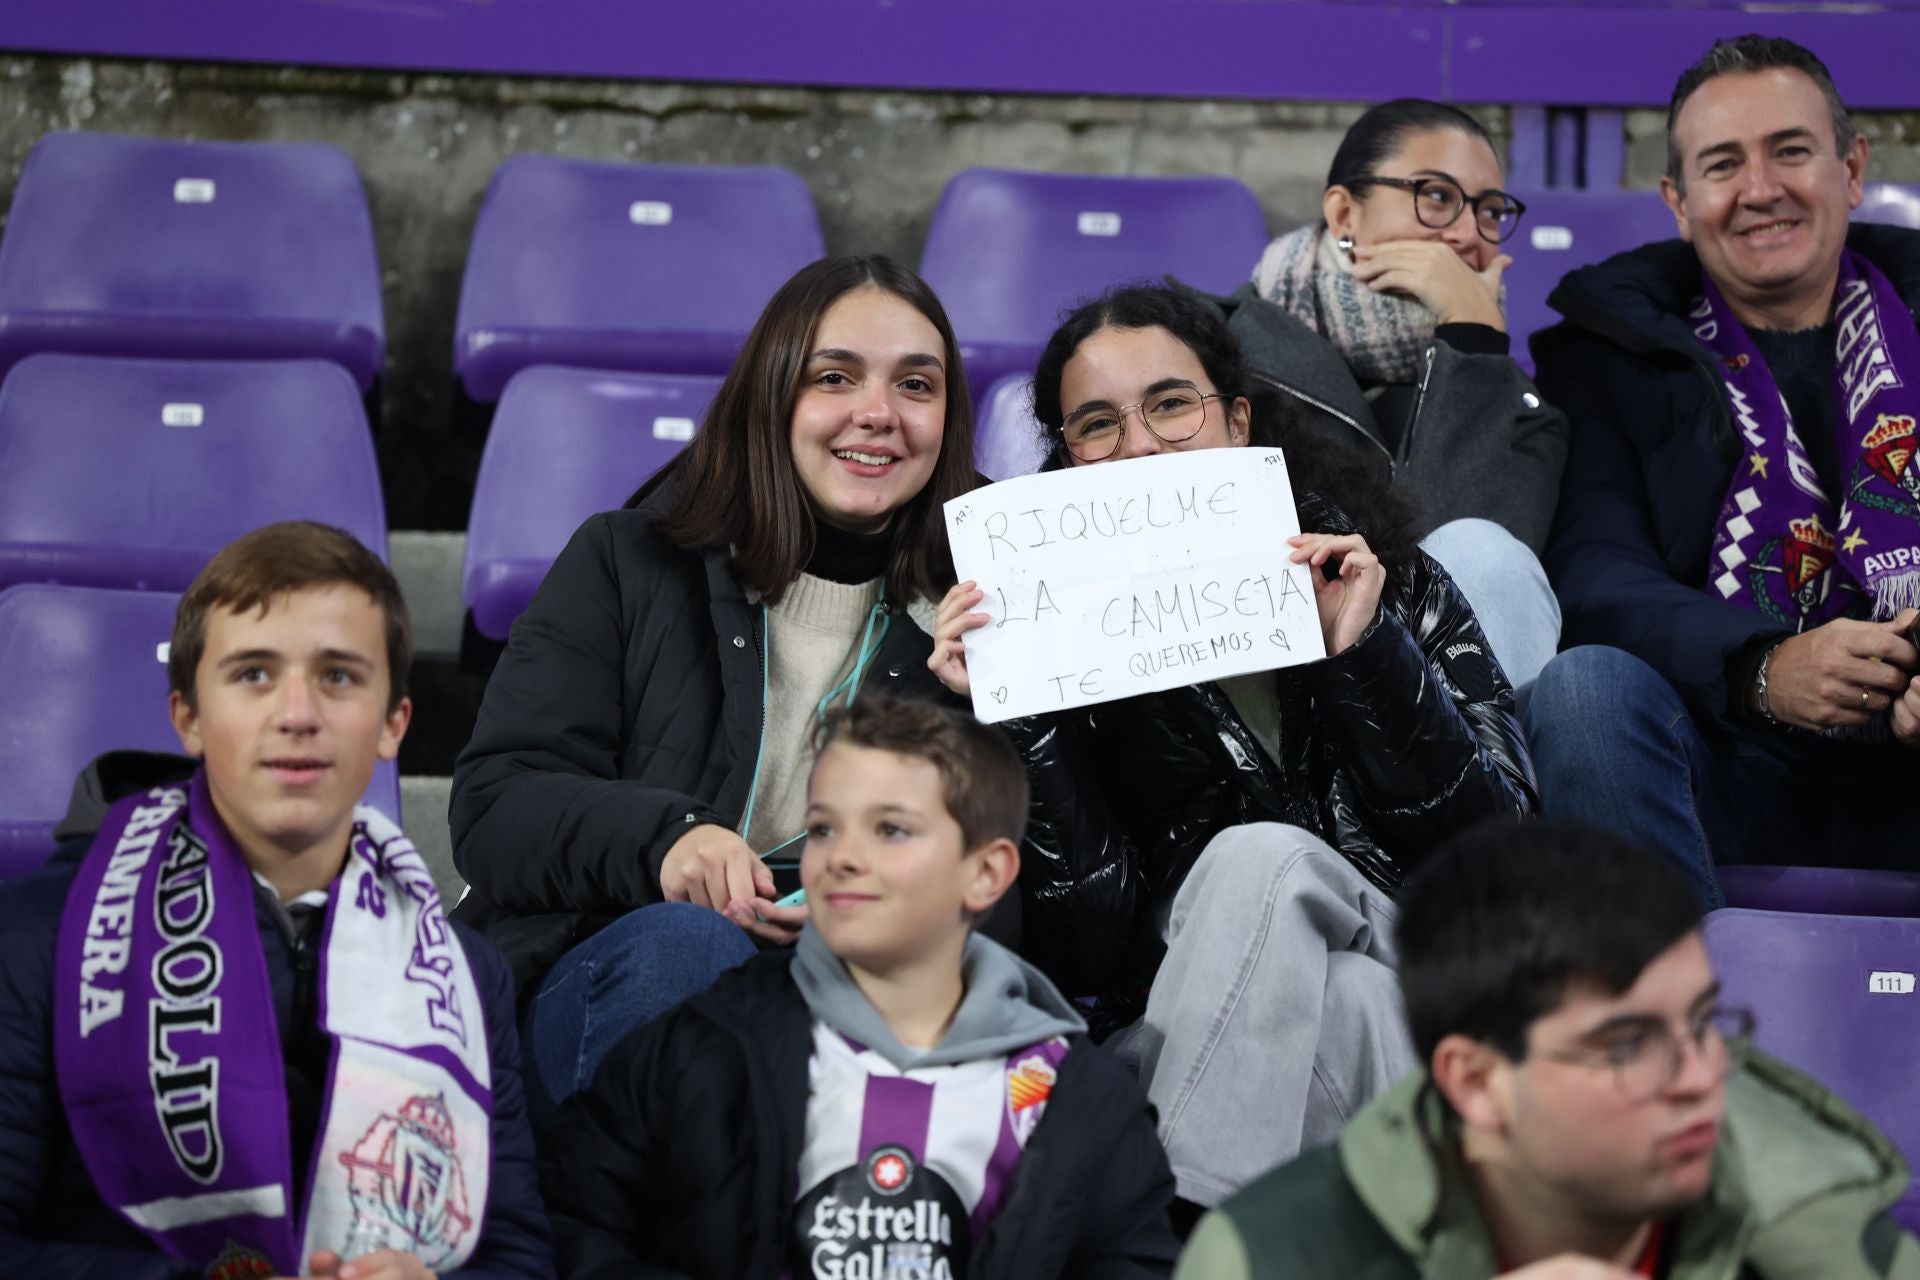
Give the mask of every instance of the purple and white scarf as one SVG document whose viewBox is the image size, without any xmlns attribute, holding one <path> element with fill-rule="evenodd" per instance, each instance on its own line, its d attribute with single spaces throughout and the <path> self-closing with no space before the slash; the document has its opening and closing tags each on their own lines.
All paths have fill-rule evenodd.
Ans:
<svg viewBox="0 0 1920 1280">
<path fill-rule="evenodd" d="M 369 807 L 356 810 L 346 866 L 331 888 L 319 958 L 320 1025 L 331 1041 L 329 1077 L 313 1151 L 291 1151 L 284 1071 L 267 968 L 257 930 L 253 874 L 214 810 L 203 771 L 186 787 L 157 788 L 113 805 L 76 878 L 61 920 L 55 966 L 55 1060 L 59 1089 L 76 1145 L 102 1198 L 165 1252 L 218 1275 L 300 1274 L 312 1253 L 328 1249 L 350 1259 L 385 1247 L 414 1253 L 436 1271 L 460 1266 L 476 1245 L 490 1185 L 491 1071 L 484 1016 L 471 970 L 422 859 L 389 819 Z M 309 1161 L 305 1205 L 292 1204 L 294 1160 Z"/>
<path fill-rule="evenodd" d="M 1779 390 L 1754 343 L 1710 278 L 1703 276 L 1703 294 L 1690 313 L 1695 335 L 1720 361 L 1745 450 L 1724 500 L 1712 549 L 1711 588 L 1720 598 L 1754 609 L 1797 633 L 1849 615 L 1888 621 L 1903 609 L 1920 605 L 1920 467 L 1915 460 L 1916 420 L 1920 418 L 1920 334 L 1906 305 L 1882 273 L 1860 255 L 1846 252 L 1841 259 L 1836 295 L 1836 436 L 1845 489 L 1837 498 L 1824 491 Z"/>
</svg>

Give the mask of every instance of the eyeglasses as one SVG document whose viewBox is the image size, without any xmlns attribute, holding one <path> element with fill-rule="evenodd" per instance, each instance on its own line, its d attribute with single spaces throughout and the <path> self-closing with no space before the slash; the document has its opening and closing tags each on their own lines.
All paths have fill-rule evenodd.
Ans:
<svg viewBox="0 0 1920 1280">
<path fill-rule="evenodd" d="M 1066 423 L 1063 432 L 1068 449 L 1079 461 L 1092 462 L 1106 459 L 1117 450 L 1124 435 L 1126 415 L 1137 409 L 1147 430 L 1163 443 L 1176 444 L 1192 438 L 1200 431 L 1206 420 L 1206 402 L 1224 398 L 1216 393 L 1203 394 L 1189 389 L 1171 389 L 1157 393 L 1138 403 L 1124 406 L 1116 410 L 1095 409 Z"/>
<path fill-rule="evenodd" d="M 1632 1030 L 1620 1038 L 1596 1047 L 1540 1054 L 1547 1059 L 1595 1069 L 1611 1069 L 1622 1097 L 1633 1103 L 1648 1101 L 1669 1087 L 1685 1067 L 1683 1040 L 1676 1038 L 1671 1027 L 1663 1024 Z M 1685 1034 L 1719 1080 L 1725 1078 L 1749 1050 L 1756 1019 L 1750 1010 L 1740 1008 L 1716 1008 L 1696 1018 Z"/>
<path fill-rule="evenodd" d="M 1526 207 L 1522 202 L 1500 190 L 1490 190 L 1470 199 L 1458 183 L 1446 178 L 1432 177 L 1413 179 L 1374 176 L 1359 178 L 1343 184 L 1351 189 L 1371 185 L 1385 185 L 1409 191 L 1413 199 L 1416 216 L 1422 225 L 1435 229 L 1449 228 L 1469 205 L 1474 209 L 1476 230 L 1482 239 L 1494 244 L 1502 243 L 1512 236 Z"/>
</svg>

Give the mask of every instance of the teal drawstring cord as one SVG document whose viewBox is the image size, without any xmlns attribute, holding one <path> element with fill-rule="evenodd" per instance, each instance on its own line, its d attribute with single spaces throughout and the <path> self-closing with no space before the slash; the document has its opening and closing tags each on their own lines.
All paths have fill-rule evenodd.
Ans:
<svg viewBox="0 0 1920 1280">
<path fill-rule="evenodd" d="M 852 668 L 847 677 L 833 687 L 821 700 L 816 709 L 816 718 L 824 718 L 835 699 L 844 695 L 849 706 L 853 702 L 866 672 L 876 657 L 892 623 L 886 605 L 883 601 L 875 604 L 869 613 Z M 876 620 L 879 625 L 878 635 L 874 634 Z"/>
</svg>

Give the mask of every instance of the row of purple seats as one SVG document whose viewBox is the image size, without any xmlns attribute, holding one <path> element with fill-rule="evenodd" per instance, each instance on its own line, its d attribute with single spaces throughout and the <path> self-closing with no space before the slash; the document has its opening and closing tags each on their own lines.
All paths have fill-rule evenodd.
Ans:
<svg viewBox="0 0 1920 1280">
<path fill-rule="evenodd" d="M 1531 335 L 1558 322 L 1560 316 L 1548 306 L 1548 297 L 1566 273 L 1654 241 L 1676 238 L 1676 222 L 1657 191 L 1516 191 L 1528 210 L 1517 245 L 1507 247 L 1515 262 L 1505 275 L 1508 317 L 1515 358 L 1531 372 L 1534 365 L 1526 344 Z M 1920 189 L 1882 182 L 1867 185 L 1862 205 L 1854 214 L 1856 220 L 1895 224 L 1920 229 Z"/>
<path fill-rule="evenodd" d="M 785 169 L 617 164 L 524 155 L 502 163 L 483 202 L 466 268 L 456 326 L 455 365 L 467 396 L 477 402 L 494 402 L 517 371 L 540 363 L 659 373 L 722 374 L 767 299 L 793 272 L 825 251 L 813 203 L 802 179 Z M 1208 288 L 1229 290 L 1247 277 L 1268 236 L 1254 193 L 1233 179 L 1104 177 L 969 169 L 952 178 L 933 214 L 920 272 L 941 297 L 958 334 L 976 392 L 1007 372 L 1029 369 L 1063 305 L 1122 281 L 1174 274 Z"/>
<path fill-rule="evenodd" d="M 53 848 L 53 828 L 66 809 L 76 775 L 96 754 L 121 749 L 178 752 L 180 748 L 167 714 L 166 658 L 178 596 L 167 593 L 31 584 L 0 590 L 0 879 L 38 866 Z M 364 800 L 397 820 L 400 814 L 397 774 L 389 763 L 380 764 Z"/>
<path fill-rule="evenodd" d="M 387 534 L 382 492 L 363 403 L 353 377 L 328 361 L 169 361 L 40 354 L 19 361 L 0 382 L 0 588 L 30 582 L 181 591 L 215 552 L 240 534 L 278 519 L 308 518 L 342 527 L 385 558 Z"/>
<path fill-rule="evenodd" d="M 1916 1166 L 1920 1168 L 1920 1095 L 1913 1089 L 1912 1065 L 1920 1051 L 1920 991 L 1916 991 L 1916 955 L 1920 955 L 1920 919 L 1798 913 L 1732 908 L 1711 913 L 1704 932 L 1727 1005 L 1751 1007 L 1757 1015 L 1757 1046 L 1823 1082 L 1882 1129 Z M 1891 1211 L 1908 1229 L 1920 1229 L 1920 1179 Z"/>
<path fill-rule="evenodd" d="M 33 352 L 186 358 L 323 358 L 342 365 L 368 391 L 385 360 L 379 268 L 364 191 L 351 159 L 322 144 L 210 143 L 62 131 L 43 137 L 27 158 L 0 248 L 0 372 Z M 773 289 L 826 250 L 812 198 L 799 175 L 780 168 L 617 164 L 528 155 L 501 164 L 484 199 L 465 271 L 456 325 L 455 369 L 470 400 L 494 403 L 516 371 L 538 364 L 689 374 L 722 373 Z M 1228 290 L 1246 277 L 1266 240 L 1265 221 L 1253 193 L 1233 179 L 1099 177 L 971 169 L 954 176 L 935 211 L 920 266 L 950 309 L 978 388 L 1030 365 L 1062 305 L 1118 281 L 1172 274 L 1209 288 Z"/>
</svg>

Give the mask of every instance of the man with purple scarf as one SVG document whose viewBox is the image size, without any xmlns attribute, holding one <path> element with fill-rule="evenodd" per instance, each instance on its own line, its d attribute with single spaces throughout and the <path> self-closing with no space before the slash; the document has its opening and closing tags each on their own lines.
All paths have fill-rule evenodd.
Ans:
<svg viewBox="0 0 1920 1280">
<path fill-rule="evenodd" d="M 405 686 L 411 643 L 405 604 L 388 567 L 340 529 L 292 521 L 250 532 L 218 554 L 182 597 L 167 658 L 172 722 L 190 758 L 123 752 L 102 757 L 81 777 L 49 866 L 0 888 L 0 1275 L 125 1280 L 327 1277 L 331 1280 L 538 1279 L 553 1276 L 552 1236 L 543 1215 L 519 1076 L 512 982 L 503 957 L 482 939 L 448 922 L 426 864 L 389 818 L 357 803 L 379 759 L 393 760 L 411 715 Z"/>
<path fill-rule="evenodd" d="M 1565 614 L 1567 650 L 1546 667 L 1524 711 L 1547 813 L 1615 829 L 1682 859 L 1709 903 L 1719 902 L 1715 861 L 1870 866 L 1912 865 L 1920 823 L 1920 687 L 1914 633 L 1920 597 L 1920 461 L 1914 454 L 1920 407 L 1920 232 L 1849 223 L 1861 200 L 1869 145 L 1854 129 L 1824 64 L 1791 41 L 1748 36 L 1721 42 L 1681 77 L 1670 104 L 1665 195 L 1682 240 L 1650 245 L 1568 275 L 1551 299 L 1566 321 L 1534 339 L 1540 386 L 1572 419 L 1571 450 L 1547 563 Z"/>
</svg>

